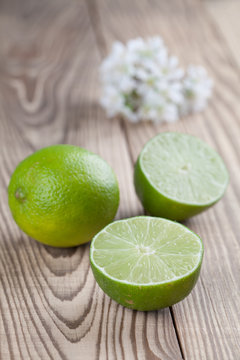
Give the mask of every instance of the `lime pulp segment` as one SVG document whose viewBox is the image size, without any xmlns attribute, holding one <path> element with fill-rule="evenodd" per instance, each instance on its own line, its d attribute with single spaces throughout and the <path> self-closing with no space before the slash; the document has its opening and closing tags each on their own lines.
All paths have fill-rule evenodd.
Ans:
<svg viewBox="0 0 240 360">
<path fill-rule="evenodd" d="M 224 164 L 220 156 L 211 148 L 205 143 L 196 137 L 180 133 L 169 132 L 159 134 L 147 143 L 142 152 L 139 159 L 141 168 L 149 182 L 163 195 L 171 199 L 179 202 L 200 205 L 212 203 L 218 200 L 223 194 L 226 188 L 228 181 L 228 173 Z"/>
<path fill-rule="evenodd" d="M 101 231 L 93 240 L 91 245 L 90 258 L 93 266 L 106 276 L 120 282 L 135 285 L 151 285 L 162 284 L 168 282 L 172 282 L 187 276 L 195 271 L 200 265 L 202 260 L 203 250 L 202 242 L 198 236 L 182 225 L 165 219 L 148 217 L 143 216 L 114 222 Z"/>
</svg>

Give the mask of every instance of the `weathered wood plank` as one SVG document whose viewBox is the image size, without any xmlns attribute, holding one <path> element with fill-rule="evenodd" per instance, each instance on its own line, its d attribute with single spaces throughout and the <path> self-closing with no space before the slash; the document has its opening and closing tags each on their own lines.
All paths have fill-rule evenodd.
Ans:
<svg viewBox="0 0 240 360">
<path fill-rule="evenodd" d="M 125 309 L 109 299 L 96 285 L 91 272 L 88 259 L 89 245 L 67 250 L 55 249 L 43 246 L 25 236 L 18 228 L 12 219 L 8 208 L 6 190 L 10 175 L 19 161 L 36 149 L 55 143 L 70 143 L 85 147 L 103 156 L 113 167 L 117 174 L 121 192 L 121 204 L 117 217 L 126 217 L 141 213 L 142 209 L 137 201 L 132 184 L 132 167 L 123 125 L 119 121 L 111 122 L 97 104 L 99 55 L 91 28 L 85 2 L 56 0 L 50 2 L 45 0 L 40 3 L 34 0 L 12 1 L 2 0 L 0 6 L 0 141 L 1 146 L 0 159 L 0 235 L 0 359 L 128 359 L 179 359 L 181 356 L 169 310 L 147 313 L 136 312 Z"/>
<path fill-rule="evenodd" d="M 230 171 L 231 181 L 227 194 L 221 202 L 213 208 L 202 214 L 185 223 L 203 238 L 205 246 L 205 258 L 200 280 L 193 292 L 187 299 L 173 307 L 175 321 L 185 359 L 235 359 L 239 358 L 240 330 L 239 322 L 240 318 L 239 303 L 240 285 L 239 281 L 240 267 L 239 263 L 240 245 L 238 240 L 239 228 L 238 214 L 239 214 L 240 179 L 238 155 L 240 151 L 239 137 L 240 133 L 240 123 L 238 118 L 240 90 L 239 85 L 239 72 L 225 41 L 215 24 L 207 14 L 201 2 L 187 0 L 162 2 L 156 0 L 146 1 L 120 1 L 101 0 L 95 1 L 100 17 L 100 22 L 107 49 L 115 39 L 125 41 L 130 38 L 141 36 L 161 35 L 173 53 L 179 56 L 183 65 L 190 63 L 205 65 L 215 80 L 215 94 L 208 109 L 202 114 L 186 118 L 175 124 L 157 126 L 142 124 L 136 126 L 125 123 L 125 127 L 133 159 L 137 156 L 144 143 L 157 132 L 169 130 L 178 131 L 184 131 L 200 137 L 217 149 L 223 157 Z"/>
</svg>

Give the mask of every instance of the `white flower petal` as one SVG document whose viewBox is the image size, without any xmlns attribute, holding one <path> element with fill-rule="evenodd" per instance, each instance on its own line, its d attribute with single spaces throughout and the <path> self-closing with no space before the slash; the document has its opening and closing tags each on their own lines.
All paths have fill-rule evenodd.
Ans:
<svg viewBox="0 0 240 360">
<path fill-rule="evenodd" d="M 177 121 L 180 115 L 185 115 L 191 112 L 196 112 L 204 109 L 212 93 L 213 83 L 206 71 L 203 67 L 191 65 L 187 68 L 186 74 L 179 66 L 177 57 L 168 55 L 168 50 L 160 37 L 153 37 L 145 40 L 141 38 L 129 40 L 126 45 L 119 42 L 114 43 L 110 54 L 102 63 L 100 70 L 100 77 L 103 89 L 102 93 L 101 104 L 106 110 L 109 116 L 121 115 L 133 122 L 138 122 L 144 120 L 160 123 L 161 121 L 172 122 Z"/>
</svg>

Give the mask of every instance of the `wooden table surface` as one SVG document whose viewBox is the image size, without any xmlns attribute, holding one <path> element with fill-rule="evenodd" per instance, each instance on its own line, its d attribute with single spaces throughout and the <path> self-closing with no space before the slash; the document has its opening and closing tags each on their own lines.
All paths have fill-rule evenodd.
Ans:
<svg viewBox="0 0 240 360">
<path fill-rule="evenodd" d="M 240 170 L 240 36 L 240 1 L 161 0 L 0 0 L 0 7 L 0 245 L 0 359 L 71 359 L 116 359 L 171 359 L 208 360 L 217 359 L 240 360 L 240 220 Z M 228 166 L 231 179 L 225 198 L 210 210 L 187 221 L 186 225 L 201 236 L 205 245 L 205 256 L 200 278 L 193 292 L 182 302 L 170 308 L 153 312 L 136 312 L 122 307 L 104 295 L 95 282 L 89 264 L 89 244 L 72 249 L 54 249 L 41 245 L 21 232 L 12 219 L 7 203 L 7 186 L 11 174 L 20 160 L 37 149 L 54 143 L 67 143 L 82 146 L 101 155 L 116 171 L 120 185 L 121 201 L 117 219 L 142 214 L 143 210 L 135 195 L 132 180 L 134 162 L 144 143 L 156 133 L 167 130 L 180 131 L 199 136 L 219 151 Z M 183 65 L 191 63 L 205 65 L 215 82 L 214 97 L 204 113 L 185 118 L 174 124 L 156 126 L 148 124 L 131 125 L 121 119 L 109 120 L 98 104 L 99 95 L 98 68 L 102 58 L 106 55 L 113 41 L 160 34 L 173 53 L 178 55 Z"/>
</svg>

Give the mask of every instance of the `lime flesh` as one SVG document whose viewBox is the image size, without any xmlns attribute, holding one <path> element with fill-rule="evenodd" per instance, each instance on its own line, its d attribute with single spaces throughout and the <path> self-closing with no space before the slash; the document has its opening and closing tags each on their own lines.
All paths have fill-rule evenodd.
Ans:
<svg viewBox="0 0 240 360">
<path fill-rule="evenodd" d="M 170 132 L 159 134 L 147 143 L 140 154 L 135 167 L 134 181 L 137 194 L 144 207 L 151 215 L 165 217 L 174 220 L 181 220 L 197 214 L 216 203 L 223 195 L 226 189 L 229 179 L 226 167 L 222 159 L 216 152 L 200 139 L 186 134 Z"/>
<path fill-rule="evenodd" d="M 106 294 L 122 305 L 136 310 L 154 310 L 172 305 L 186 297 L 194 286 L 198 278 L 201 266 L 203 254 L 203 245 L 200 238 L 183 225 L 165 219 L 141 216 L 112 223 L 99 232 L 92 240 L 90 251 L 90 259 L 93 272 L 97 282 Z"/>
</svg>

